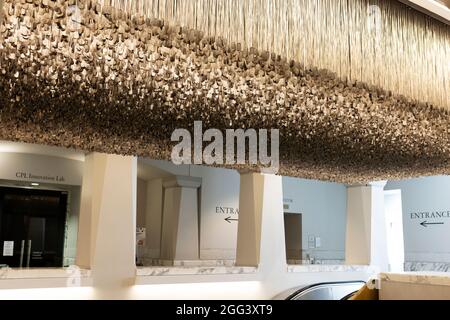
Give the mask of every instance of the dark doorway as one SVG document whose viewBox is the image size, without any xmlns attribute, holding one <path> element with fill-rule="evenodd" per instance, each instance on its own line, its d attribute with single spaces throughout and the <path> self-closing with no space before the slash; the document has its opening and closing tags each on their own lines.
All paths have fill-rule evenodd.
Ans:
<svg viewBox="0 0 450 320">
<path fill-rule="evenodd" d="M 67 206 L 67 192 L 46 190 L 6 187 L 0 187 L 0 264 L 4 264 L 10 267 L 63 267 L 63 258 L 66 214 Z"/>
<path fill-rule="evenodd" d="M 285 237 L 286 256 L 287 260 L 302 260 L 302 214 L 284 213 Z"/>
</svg>

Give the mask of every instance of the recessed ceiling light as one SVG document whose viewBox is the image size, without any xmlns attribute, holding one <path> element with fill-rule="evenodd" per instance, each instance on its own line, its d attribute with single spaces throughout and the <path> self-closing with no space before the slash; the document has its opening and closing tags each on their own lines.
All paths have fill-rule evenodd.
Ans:
<svg viewBox="0 0 450 320">
<path fill-rule="evenodd" d="M 33 182 L 32 184 L 31 182 L 31 186 L 38 186 L 41 184 L 37 183 Z"/>
</svg>

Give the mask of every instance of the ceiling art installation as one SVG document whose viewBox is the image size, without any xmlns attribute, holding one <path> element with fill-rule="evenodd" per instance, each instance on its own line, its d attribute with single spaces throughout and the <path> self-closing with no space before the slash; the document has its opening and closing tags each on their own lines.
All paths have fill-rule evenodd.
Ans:
<svg viewBox="0 0 450 320">
<path fill-rule="evenodd" d="M 438 22 L 427 16 L 410 9 L 397 0 L 100 0 L 101 4 L 114 6 L 132 15 L 137 14 L 160 19 L 172 25 L 186 26 L 203 32 L 205 36 L 221 37 L 229 43 L 239 43 L 248 48 L 254 47 L 262 51 L 268 51 L 302 63 L 305 67 L 331 70 L 341 79 L 353 81 L 361 81 L 370 85 L 375 85 L 402 95 L 439 106 L 450 108 L 450 96 L 448 92 L 450 85 L 450 29 L 448 25 Z"/>
<path fill-rule="evenodd" d="M 90 151 L 146 156 L 156 159 L 170 159 L 172 131 L 177 128 L 192 128 L 194 120 L 203 120 L 203 128 L 280 128 L 280 174 L 349 183 L 437 174 L 450 174 L 449 27 L 390 1 L 374 1 L 380 6 L 367 13 L 366 1 L 285 1 L 290 4 L 299 3 L 305 7 L 286 7 L 283 1 L 121 1 L 3 0 L 0 33 L 0 139 L 62 146 Z M 382 36 L 379 44 L 367 31 L 366 17 L 372 12 L 382 15 L 381 32 L 389 33 L 391 37 Z"/>
</svg>

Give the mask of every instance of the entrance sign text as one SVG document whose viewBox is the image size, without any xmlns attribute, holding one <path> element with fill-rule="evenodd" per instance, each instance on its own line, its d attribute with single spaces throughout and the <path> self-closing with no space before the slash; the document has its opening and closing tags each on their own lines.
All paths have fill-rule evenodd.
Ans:
<svg viewBox="0 0 450 320">
<path fill-rule="evenodd" d="M 428 228 L 426 227 L 430 226 L 433 226 L 444 225 L 443 219 L 445 219 L 450 218 L 450 210 L 442 210 L 440 211 L 434 211 L 414 212 L 410 213 L 409 216 L 411 220 L 417 219 L 424 220 L 419 223 L 422 227 Z M 435 219 L 430 221 L 429 222 L 430 219 Z"/>
</svg>

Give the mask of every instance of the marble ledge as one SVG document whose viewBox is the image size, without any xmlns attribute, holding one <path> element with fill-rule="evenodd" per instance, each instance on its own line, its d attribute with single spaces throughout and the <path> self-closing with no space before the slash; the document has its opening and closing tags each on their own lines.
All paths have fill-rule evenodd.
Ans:
<svg viewBox="0 0 450 320">
<path fill-rule="evenodd" d="M 222 266 L 208 267 L 204 266 L 184 267 L 154 267 L 138 267 L 136 274 L 138 276 L 162 276 L 185 275 L 213 275 L 236 274 L 253 274 L 257 272 L 257 268 L 255 267 Z"/>
<path fill-rule="evenodd" d="M 407 271 L 427 271 L 446 272 L 450 272 L 450 263 L 448 262 L 424 262 L 412 261 L 408 261 L 404 263 L 404 270 Z"/>
<path fill-rule="evenodd" d="M 310 264 L 317 265 L 341 265 L 345 264 L 345 260 L 335 259 L 314 259 L 314 261 L 313 261 L 306 259 L 299 260 L 295 259 L 288 259 L 287 261 L 288 265 L 312 265 Z"/>
<path fill-rule="evenodd" d="M 422 272 L 414 272 L 392 273 L 381 273 L 379 277 L 381 281 L 386 281 L 416 284 L 436 285 L 443 286 L 450 286 L 450 273 L 428 271 L 430 272 L 420 271 Z"/>
<path fill-rule="evenodd" d="M 86 269 L 81 269 L 76 267 L 58 268 L 32 268 L 28 269 L 12 268 L 7 268 L 0 268 L 0 280 L 5 279 L 33 279 L 56 278 L 87 278 L 91 276 L 91 271 Z"/>
<path fill-rule="evenodd" d="M 335 265 L 313 264 L 307 264 L 303 265 L 287 265 L 287 273 L 299 273 L 303 272 L 307 273 L 324 272 L 358 272 L 377 273 L 377 267 L 366 265 L 347 265 L 341 264 Z"/>
<path fill-rule="evenodd" d="M 234 267 L 235 263 L 235 260 L 223 260 L 225 259 L 217 260 L 168 260 L 160 259 L 144 258 L 142 267 Z"/>
</svg>

